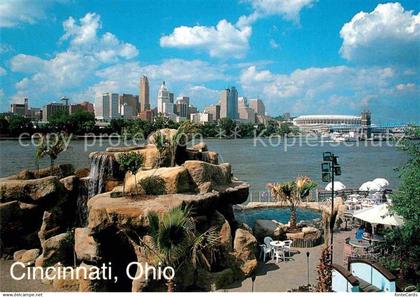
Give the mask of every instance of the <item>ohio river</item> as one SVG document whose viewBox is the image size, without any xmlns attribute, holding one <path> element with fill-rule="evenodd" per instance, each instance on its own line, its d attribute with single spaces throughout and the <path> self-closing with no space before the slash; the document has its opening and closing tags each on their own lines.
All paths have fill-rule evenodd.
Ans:
<svg viewBox="0 0 420 297">
<path fill-rule="evenodd" d="M 323 151 L 330 151 L 339 156 L 339 162 L 342 167 L 342 175 L 338 179 L 350 188 L 355 188 L 365 181 L 379 177 L 383 177 L 389 180 L 391 188 L 396 188 L 399 182 L 397 168 L 404 164 L 407 159 L 406 153 L 399 151 L 392 143 L 344 143 L 338 144 L 334 143 L 318 142 L 301 143 L 292 139 L 280 143 L 275 139 L 271 141 L 267 139 L 256 140 L 252 139 L 206 139 L 209 149 L 218 152 L 220 161 L 231 163 L 234 175 L 240 179 L 249 182 L 251 186 L 251 191 L 263 191 L 268 182 L 291 180 L 298 175 L 307 175 L 320 184 L 320 166 Z M 0 176 L 2 177 L 14 174 L 25 168 L 35 168 L 34 157 L 35 148 L 31 145 L 24 147 L 19 145 L 18 141 L 10 140 L 2 140 L 0 144 Z M 89 142 L 86 151 L 84 140 L 75 140 L 70 143 L 68 150 L 62 153 L 55 163 L 70 163 L 77 167 L 89 167 L 90 162 L 88 156 L 90 152 L 103 150 L 111 144 L 104 139 L 102 144 Z M 41 161 L 41 166 L 49 166 L 49 159 Z"/>
</svg>

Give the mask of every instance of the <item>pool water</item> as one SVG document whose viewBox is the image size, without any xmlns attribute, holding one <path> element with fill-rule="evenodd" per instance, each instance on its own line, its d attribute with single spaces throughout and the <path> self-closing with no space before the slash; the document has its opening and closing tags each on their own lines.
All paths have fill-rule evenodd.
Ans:
<svg viewBox="0 0 420 297">
<path fill-rule="evenodd" d="M 235 217 L 237 221 L 247 224 L 249 227 L 253 228 L 255 224 L 256 220 L 260 219 L 269 220 L 275 220 L 279 222 L 284 224 L 288 223 L 290 216 L 290 210 L 287 208 L 274 208 L 261 208 L 251 209 L 240 211 L 241 210 L 235 211 Z M 313 210 L 305 209 L 297 209 L 297 222 L 303 221 L 307 221 L 316 219 L 321 218 L 321 213 Z"/>
</svg>

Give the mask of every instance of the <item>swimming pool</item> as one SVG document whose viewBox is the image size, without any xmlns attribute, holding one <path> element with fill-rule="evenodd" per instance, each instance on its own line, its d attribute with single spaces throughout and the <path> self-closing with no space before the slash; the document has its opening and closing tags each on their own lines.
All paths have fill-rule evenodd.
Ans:
<svg viewBox="0 0 420 297">
<path fill-rule="evenodd" d="M 235 217 L 237 221 L 247 224 L 251 229 L 255 224 L 256 220 L 260 219 L 269 220 L 275 220 L 279 222 L 284 224 L 288 223 L 290 216 L 290 210 L 287 208 L 282 208 L 269 207 L 265 208 L 260 208 L 240 210 L 235 210 Z M 313 210 L 307 209 L 297 209 L 297 222 L 302 221 L 308 221 L 316 219 L 321 218 L 321 213 Z"/>
</svg>

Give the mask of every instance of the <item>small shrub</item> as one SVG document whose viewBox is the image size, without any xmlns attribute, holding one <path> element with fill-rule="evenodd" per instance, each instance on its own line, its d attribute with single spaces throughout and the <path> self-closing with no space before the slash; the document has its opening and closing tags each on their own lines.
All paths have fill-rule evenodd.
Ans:
<svg viewBox="0 0 420 297">
<path fill-rule="evenodd" d="M 161 195 L 165 194 L 165 183 L 164 179 L 159 176 L 158 176 L 153 175 L 148 177 L 144 178 L 139 181 L 139 184 L 143 192 L 147 195 Z"/>
</svg>

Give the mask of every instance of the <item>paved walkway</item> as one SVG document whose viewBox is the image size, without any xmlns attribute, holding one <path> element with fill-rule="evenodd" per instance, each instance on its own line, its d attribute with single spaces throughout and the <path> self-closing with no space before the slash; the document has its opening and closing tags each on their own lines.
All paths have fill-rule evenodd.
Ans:
<svg viewBox="0 0 420 297">
<path fill-rule="evenodd" d="M 290 260 L 283 262 L 280 259 L 277 265 L 274 259 L 264 263 L 260 262 L 257 271 L 257 276 L 254 285 L 254 291 L 261 292 L 282 292 L 308 284 L 307 270 L 307 259 L 306 252 L 310 251 L 309 262 L 309 281 L 311 285 L 316 285 L 317 272 L 316 272 L 323 245 L 311 248 L 292 248 L 294 254 Z M 344 240 L 351 235 L 352 231 L 342 231 L 334 234 L 334 262 L 343 266 L 343 254 Z M 236 283 L 220 291 L 245 292 L 251 292 L 252 288 L 252 282 L 250 277 L 243 281 Z"/>
</svg>

